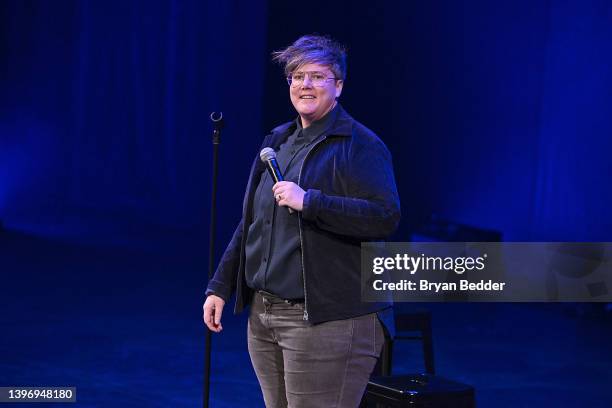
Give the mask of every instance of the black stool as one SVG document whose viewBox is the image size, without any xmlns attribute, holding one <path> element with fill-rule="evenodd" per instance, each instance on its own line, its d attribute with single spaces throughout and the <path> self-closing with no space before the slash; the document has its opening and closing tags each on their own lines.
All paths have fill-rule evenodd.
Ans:
<svg viewBox="0 0 612 408">
<path fill-rule="evenodd" d="M 475 394 L 474 387 L 429 374 L 408 374 L 404 375 L 374 377 L 368 384 L 365 397 L 367 402 L 372 402 L 383 406 L 392 407 L 427 408 L 475 408 Z"/>
<path fill-rule="evenodd" d="M 423 344 L 423 355 L 426 374 L 391 375 L 392 367 L 393 341 L 387 338 L 379 362 L 375 370 L 375 376 L 370 379 L 360 407 L 366 407 L 373 403 L 378 407 L 443 408 L 470 408 L 475 407 L 475 392 L 473 387 L 443 378 L 434 375 L 433 344 L 431 326 L 431 314 L 425 311 L 408 313 L 396 313 L 395 318 L 397 334 L 394 340 L 421 340 Z"/>
</svg>

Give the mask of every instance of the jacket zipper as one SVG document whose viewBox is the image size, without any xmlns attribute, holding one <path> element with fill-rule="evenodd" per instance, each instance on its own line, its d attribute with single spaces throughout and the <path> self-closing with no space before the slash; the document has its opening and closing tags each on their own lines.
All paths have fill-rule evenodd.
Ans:
<svg viewBox="0 0 612 408">
<path fill-rule="evenodd" d="M 306 285 L 306 279 L 304 259 L 304 247 L 303 242 L 302 223 L 302 219 L 301 212 L 298 212 L 298 222 L 299 232 L 301 251 L 301 264 L 303 280 L 304 298 L 304 311 L 303 320 L 307 321 L 309 320 L 308 307 L 308 303 Z M 324 137 L 314 144 L 307 152 L 301 164 L 298 176 L 298 181 L 297 185 L 301 187 L 301 183 L 302 171 L 305 163 L 310 154 L 314 148 L 325 141 L 328 137 Z"/>
</svg>

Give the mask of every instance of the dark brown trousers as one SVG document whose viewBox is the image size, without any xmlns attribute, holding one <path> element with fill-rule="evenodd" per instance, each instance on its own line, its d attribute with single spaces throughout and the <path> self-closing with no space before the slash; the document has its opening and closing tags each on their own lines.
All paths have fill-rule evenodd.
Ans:
<svg viewBox="0 0 612 408">
<path fill-rule="evenodd" d="M 276 297 L 257 293 L 254 297 L 248 323 L 248 346 L 251 359 L 263 393 L 266 408 L 354 408 L 358 407 L 370 375 L 380 354 L 384 339 L 383 328 L 375 313 L 344 320 L 333 321 L 312 325 L 303 319 L 304 303 L 290 303 Z"/>
</svg>

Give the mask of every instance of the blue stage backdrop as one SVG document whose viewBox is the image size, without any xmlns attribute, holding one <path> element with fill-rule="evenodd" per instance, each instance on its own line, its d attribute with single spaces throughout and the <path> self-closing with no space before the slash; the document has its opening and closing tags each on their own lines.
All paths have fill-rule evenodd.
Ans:
<svg viewBox="0 0 612 408">
<path fill-rule="evenodd" d="M 289 3 L 271 2 L 268 49 L 281 47 L 305 31 L 329 32 L 349 45 L 349 69 L 343 99 L 348 110 L 382 136 L 393 152 L 404 214 L 404 229 L 420 224 L 434 213 L 440 218 L 502 232 L 505 240 L 610 240 L 612 217 L 606 209 L 612 204 L 612 189 L 607 187 L 612 171 L 609 157 L 612 150 L 611 126 L 608 116 L 612 105 L 611 82 L 612 45 L 611 3 L 604 1 L 518 1 L 506 2 L 470 1 L 384 2 L 385 7 L 368 3 L 355 8 L 344 2 L 326 4 L 324 13 L 314 13 L 294 24 L 283 25 L 282 21 L 293 21 L 295 10 Z M 265 105 L 265 120 L 269 125 L 278 119 L 278 101 L 286 90 L 277 89 L 279 72 L 269 71 L 267 91 L 275 94 Z M 397 239 L 408 239 L 401 232 Z"/>
<path fill-rule="evenodd" d="M 2 54 L 0 144 L 0 217 L 7 225 L 50 235 L 115 240 L 133 234 L 133 225 L 154 224 L 178 230 L 206 230 L 209 202 L 211 142 L 208 114 L 222 110 L 227 119 L 222 149 L 222 170 L 220 190 L 222 239 L 225 225 L 237 222 L 247 171 L 261 136 L 261 113 L 265 57 L 266 6 L 262 2 L 142 1 L 36 1 L 32 2 L 10 1 L 1 5 Z"/>
<path fill-rule="evenodd" d="M 612 226 L 610 176 L 611 125 L 609 120 L 611 43 L 610 4 L 605 1 L 519 1 L 498 3 L 483 1 L 389 2 L 376 6 L 367 2 L 334 2 L 325 4 L 324 12 L 308 12 L 308 18 L 297 18 L 295 7 L 285 2 L 166 1 L 92 2 L 5 1 L 2 5 L 2 88 L 0 130 L 0 216 L 6 224 L 49 234 L 80 236 L 106 233 L 110 238 L 131 233 L 128 228 L 109 228 L 109 224 L 131 223 L 156 224 L 182 230 L 205 231 L 210 173 L 209 112 L 222 109 L 228 121 L 222 147 L 220 238 L 226 240 L 238 218 L 241 196 L 250 163 L 266 130 L 294 116 L 280 68 L 270 63 L 269 52 L 286 45 L 303 33 L 329 33 L 349 46 L 349 71 L 342 103 L 356 117 L 381 135 L 393 152 L 405 219 L 396 239 L 407 240 L 411 229 L 433 214 L 459 223 L 502 231 L 505 240 L 607 240 Z"/>
</svg>

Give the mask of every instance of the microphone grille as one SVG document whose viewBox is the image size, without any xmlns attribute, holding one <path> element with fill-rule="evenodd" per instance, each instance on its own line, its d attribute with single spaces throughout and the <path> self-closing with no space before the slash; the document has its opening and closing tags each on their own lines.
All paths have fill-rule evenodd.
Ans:
<svg viewBox="0 0 612 408">
<path fill-rule="evenodd" d="M 276 158 L 276 153 L 272 148 L 268 147 L 266 147 L 260 151 L 260 158 L 262 162 L 265 162 Z"/>
</svg>

